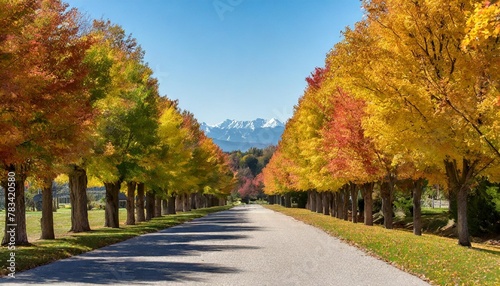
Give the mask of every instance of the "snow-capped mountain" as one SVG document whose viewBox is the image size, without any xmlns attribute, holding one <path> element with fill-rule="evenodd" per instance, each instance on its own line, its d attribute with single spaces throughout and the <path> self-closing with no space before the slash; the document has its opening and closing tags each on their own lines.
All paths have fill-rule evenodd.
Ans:
<svg viewBox="0 0 500 286">
<path fill-rule="evenodd" d="M 213 139 L 215 143 L 221 147 L 223 151 L 229 152 L 231 151 L 238 150 L 245 151 L 252 147 L 263 148 L 272 145 L 277 145 L 278 142 L 284 130 L 285 126 L 282 122 L 274 118 L 267 120 L 259 118 L 258 119 L 251 121 L 226 120 L 216 125 L 208 125 L 205 123 L 201 123 L 201 128 L 207 136 Z"/>
</svg>

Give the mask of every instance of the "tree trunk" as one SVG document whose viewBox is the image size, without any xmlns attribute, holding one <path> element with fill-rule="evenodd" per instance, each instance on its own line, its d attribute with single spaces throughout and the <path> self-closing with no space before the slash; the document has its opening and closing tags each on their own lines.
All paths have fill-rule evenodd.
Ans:
<svg viewBox="0 0 500 286">
<path fill-rule="evenodd" d="M 138 183 L 137 186 L 137 195 L 136 210 L 136 214 L 137 218 L 136 221 L 139 222 L 143 222 L 146 220 L 145 217 L 144 200 L 145 194 L 144 187 L 144 183 Z"/>
<path fill-rule="evenodd" d="M 52 188 L 53 180 L 51 179 L 44 180 L 44 185 L 42 191 L 42 210 L 41 225 L 41 229 L 42 233 L 40 239 L 55 239 L 54 229 L 53 214 L 53 207 Z"/>
<path fill-rule="evenodd" d="M 351 207 L 352 213 L 352 221 L 353 223 L 357 223 L 358 221 L 357 215 L 358 209 L 357 210 L 358 204 L 357 206 L 358 192 L 358 188 L 356 184 L 351 183 L 350 186 Z"/>
<path fill-rule="evenodd" d="M 191 209 L 195 209 L 199 208 L 197 206 L 197 200 L 196 202 L 198 194 L 199 193 L 193 193 L 190 195 L 190 199 Z"/>
<path fill-rule="evenodd" d="M 154 193 L 152 191 L 148 191 L 146 194 L 146 221 L 147 221 L 151 220 L 154 216 L 154 206 L 155 197 Z"/>
<path fill-rule="evenodd" d="M 4 237 L 2 241 L 2 245 L 14 246 L 29 245 L 26 228 L 25 205 L 25 184 L 26 176 L 19 169 L 12 165 L 5 171 L 9 171 L 7 178 L 3 177 L 3 186 L 4 190 L 6 211 L 5 222 Z M 9 217 L 8 213 L 15 215 Z"/>
<path fill-rule="evenodd" d="M 210 195 L 204 195 L 206 199 L 206 207 L 208 208 L 213 206 L 212 203 L 212 196 Z"/>
<path fill-rule="evenodd" d="M 190 196 L 190 194 L 186 193 L 184 194 L 183 195 L 183 211 L 186 212 L 191 211 Z"/>
<path fill-rule="evenodd" d="M 154 216 L 157 217 L 161 217 L 162 213 L 162 201 L 160 197 L 158 196 L 156 196 L 155 199 L 155 203 Z"/>
<path fill-rule="evenodd" d="M 470 234 L 469 236 L 467 217 L 467 205 L 468 187 L 463 187 L 458 190 L 457 195 L 457 228 L 459 240 L 459 245 L 464 246 L 471 247 Z"/>
<path fill-rule="evenodd" d="M 209 195 L 203 194 L 201 197 L 203 205 L 203 208 L 205 208 L 209 207 L 209 203 L 208 196 Z"/>
<path fill-rule="evenodd" d="M 176 197 L 175 204 L 176 204 L 175 207 L 176 212 L 182 212 L 183 210 L 184 201 L 184 197 L 183 194 L 181 194 Z"/>
<path fill-rule="evenodd" d="M 367 183 L 363 185 L 364 210 L 364 224 L 370 226 L 374 225 L 373 224 L 373 200 L 372 195 L 373 193 L 374 183 Z"/>
<path fill-rule="evenodd" d="M 393 209 L 392 204 L 393 188 L 393 184 L 392 179 L 390 179 L 386 182 L 382 182 L 381 186 L 382 208 L 384 220 L 384 227 L 387 229 L 392 229 L 393 227 Z"/>
<path fill-rule="evenodd" d="M 161 201 L 162 207 L 161 215 L 167 215 L 168 213 L 168 208 L 167 201 L 166 199 L 162 199 Z"/>
<path fill-rule="evenodd" d="M 70 201 L 71 205 L 71 227 L 70 231 L 75 233 L 89 231 L 91 230 L 88 218 L 87 197 L 87 177 L 85 169 L 82 168 L 76 165 L 72 165 L 71 170 L 68 175 L 69 177 Z"/>
<path fill-rule="evenodd" d="M 205 208 L 206 206 L 204 199 L 204 197 L 202 193 L 199 193 L 197 197 L 197 206 L 198 204 L 197 208 Z"/>
<path fill-rule="evenodd" d="M 312 212 L 316 212 L 317 208 L 316 197 L 316 191 L 312 190 L 314 191 L 311 191 L 310 196 L 310 207 Z"/>
<path fill-rule="evenodd" d="M 336 214 L 336 218 L 341 219 L 342 219 L 342 215 L 343 211 L 342 206 L 343 206 L 342 199 L 342 189 L 341 189 L 335 192 L 335 205 L 336 205 L 335 209 Z"/>
<path fill-rule="evenodd" d="M 335 193 L 333 192 L 329 192 L 329 201 L 330 215 L 333 217 L 335 217 Z"/>
<path fill-rule="evenodd" d="M 323 210 L 323 214 L 325 215 L 329 215 L 330 213 L 330 192 L 323 192 L 322 194 Z"/>
<path fill-rule="evenodd" d="M 468 230 L 467 213 L 467 198 L 469 189 L 474 179 L 474 174 L 477 167 L 478 161 L 471 162 L 463 157 L 461 173 L 458 167 L 456 161 L 445 160 L 444 162 L 449 184 L 450 192 L 456 194 L 457 202 L 457 228 L 459 241 L 459 245 L 470 247 L 471 243 Z"/>
<path fill-rule="evenodd" d="M 285 207 L 290 208 L 291 208 L 291 194 L 287 192 L 286 194 L 285 192 Z"/>
<path fill-rule="evenodd" d="M 340 189 L 337 193 L 337 218 L 342 219 L 343 219 L 343 189 Z"/>
<path fill-rule="evenodd" d="M 413 226 L 413 231 L 415 235 L 422 235 L 421 209 L 421 197 L 423 185 L 423 179 L 420 179 L 414 182 L 413 191 L 413 222 L 414 228 Z"/>
<path fill-rule="evenodd" d="M 332 217 L 336 217 L 337 213 L 336 212 L 336 192 L 331 192 L 330 196 L 330 212 Z"/>
<path fill-rule="evenodd" d="M 197 192 L 195 197 L 196 207 L 197 209 L 204 208 L 203 194 L 199 192 Z"/>
<path fill-rule="evenodd" d="M 104 183 L 106 191 L 106 197 L 105 218 L 105 227 L 119 228 L 119 194 L 121 185 L 121 181 L 116 181 L 114 182 L 110 182 Z"/>
<path fill-rule="evenodd" d="M 224 198 L 219 198 L 219 206 L 225 206 L 226 204 L 226 199 Z"/>
<path fill-rule="evenodd" d="M 135 215 L 134 211 L 135 207 L 134 208 L 135 196 L 136 182 L 127 182 L 127 202 L 126 206 L 127 216 L 126 224 L 129 225 L 135 225 Z"/>
<path fill-rule="evenodd" d="M 344 213 L 343 214 L 343 218 L 344 220 L 348 221 L 348 217 L 349 203 L 349 198 L 350 194 L 348 186 L 343 190 L 343 209 Z"/>
<path fill-rule="evenodd" d="M 176 200 L 176 196 L 174 195 L 172 195 L 167 197 L 167 214 L 176 214 L 176 208 L 175 210 Z"/>
<path fill-rule="evenodd" d="M 311 191 L 307 191 L 307 198 L 305 207 L 308 211 L 309 210 L 311 209 L 310 205 L 311 199 Z"/>
<path fill-rule="evenodd" d="M 315 192 L 316 200 L 316 212 L 319 213 L 323 213 L 323 209 L 322 194 L 321 192 Z"/>
</svg>

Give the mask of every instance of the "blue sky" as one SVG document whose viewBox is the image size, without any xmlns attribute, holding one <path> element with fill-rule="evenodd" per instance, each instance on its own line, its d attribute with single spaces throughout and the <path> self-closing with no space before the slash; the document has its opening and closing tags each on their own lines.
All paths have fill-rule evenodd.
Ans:
<svg viewBox="0 0 500 286">
<path fill-rule="evenodd" d="M 347 26 L 351 26 L 362 17 L 359 0 L 142 0 L 65 0 L 71 7 L 76 7 L 90 17 L 108 19 L 124 28 L 126 32 L 134 37 L 146 52 L 145 59 L 159 80 L 161 94 L 180 101 L 180 106 L 192 112 L 200 122 L 215 124 L 227 119 L 246 120 L 275 118 L 285 121 L 292 116 L 293 108 L 306 87 L 305 78 L 318 66 L 323 66 L 326 53 L 341 39 L 341 31 Z"/>
</svg>

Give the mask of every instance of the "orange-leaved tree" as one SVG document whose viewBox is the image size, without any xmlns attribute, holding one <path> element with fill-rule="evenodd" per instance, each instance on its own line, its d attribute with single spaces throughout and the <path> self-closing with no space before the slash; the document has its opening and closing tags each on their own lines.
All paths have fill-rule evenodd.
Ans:
<svg viewBox="0 0 500 286">
<path fill-rule="evenodd" d="M 366 105 L 362 99 L 354 98 L 339 87 L 333 91 L 330 97 L 329 118 L 328 122 L 322 132 L 324 138 L 322 151 L 328 159 L 328 168 L 335 178 L 356 185 L 350 187 L 351 191 L 351 200 L 353 213 L 352 218 L 353 222 L 357 222 L 355 211 L 357 208 L 357 186 L 361 186 L 364 202 L 364 221 L 366 225 L 373 225 L 372 212 L 373 208 L 372 195 L 374 183 L 382 179 L 385 173 L 384 166 L 380 161 L 379 152 L 375 147 L 371 139 L 365 137 L 362 125 L 362 120 L 366 116 L 365 107 Z"/>
<path fill-rule="evenodd" d="M 1 168 L 16 176 L 15 200 L 11 197 L 5 199 L 15 207 L 15 222 L 17 226 L 15 241 L 16 245 L 28 244 L 25 224 L 24 181 L 32 170 L 38 170 L 41 177 L 48 182 L 55 177 L 56 171 L 50 167 L 75 159 L 75 153 L 89 148 L 77 138 L 87 131 L 93 114 L 88 90 L 84 83 L 89 68 L 84 62 L 86 52 L 92 42 L 91 38 L 84 35 L 81 29 L 81 17 L 76 9 L 67 9 L 67 5 L 58 0 L 42 1 L 2 1 L 1 13 L 5 14 L 8 24 L 0 29 L 4 29 L 0 42 L 0 74 L 0 95 L 3 100 L 0 104 L 2 120 L 0 124 L 6 135 L 0 144 Z M 43 220 L 45 227 L 52 224 L 48 208 L 45 208 Z M 44 237 L 53 238 L 53 232 L 45 228 Z M 3 244 L 13 241 L 6 235 Z M 48 187 L 44 192 L 47 197 Z M 6 224 L 14 222 L 6 220 Z"/>
</svg>

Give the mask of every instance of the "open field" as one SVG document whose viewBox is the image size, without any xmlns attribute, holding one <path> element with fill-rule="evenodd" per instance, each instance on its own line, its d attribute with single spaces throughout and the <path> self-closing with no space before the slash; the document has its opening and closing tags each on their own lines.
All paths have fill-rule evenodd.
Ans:
<svg viewBox="0 0 500 286">
<path fill-rule="evenodd" d="M 432 284 L 445 285 L 500 285 L 500 248 L 474 243 L 472 248 L 458 247 L 456 239 L 430 235 L 416 236 L 407 231 L 399 230 L 388 230 L 378 226 L 369 227 L 360 223 L 356 224 L 309 211 L 305 209 L 287 208 L 275 205 L 271 205 L 266 207 L 290 216 L 296 219 L 319 228 L 330 234 L 362 249 L 369 253 L 394 265 L 404 270 L 429 280 Z"/>
<path fill-rule="evenodd" d="M 54 219 L 54 223 L 57 229 L 55 240 L 43 240 L 31 241 L 34 245 L 27 247 L 20 247 L 15 250 L 17 272 L 45 264 L 115 243 L 143 234 L 153 232 L 183 223 L 208 214 L 231 208 L 233 206 L 223 206 L 194 210 L 190 212 L 181 213 L 155 218 L 150 221 L 131 226 L 121 225 L 119 229 L 113 228 L 104 228 L 104 211 L 90 211 L 89 216 L 93 230 L 89 232 L 74 234 L 67 234 L 70 213 L 66 210 L 58 211 L 58 215 Z M 28 213 L 28 231 L 30 237 L 39 237 L 40 233 L 36 234 L 37 224 L 39 230 L 39 220 L 35 219 L 40 215 L 36 213 Z M 8 271 L 5 266 L 5 261 L 8 259 L 10 252 L 5 246 L 0 249 L 0 261 L 2 261 L 0 271 L 1 276 L 7 275 Z M 125 219 L 125 210 L 120 210 L 120 220 L 122 223 Z M 65 234 L 61 237 L 58 237 L 58 233 Z"/>
</svg>

